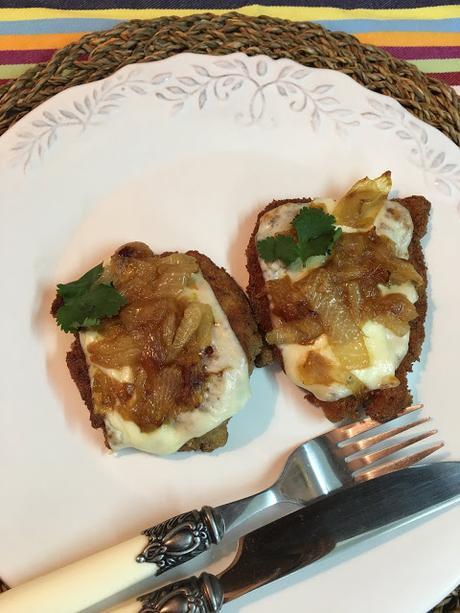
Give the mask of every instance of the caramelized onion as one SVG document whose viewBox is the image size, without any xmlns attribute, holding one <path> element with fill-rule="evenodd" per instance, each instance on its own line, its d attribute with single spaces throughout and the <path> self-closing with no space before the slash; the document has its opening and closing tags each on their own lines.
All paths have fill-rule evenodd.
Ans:
<svg viewBox="0 0 460 613">
<path fill-rule="evenodd" d="M 97 411 L 101 413 L 105 413 L 117 406 L 129 403 L 133 397 L 134 388 L 132 384 L 119 382 L 108 376 L 96 367 L 93 379 L 92 390 L 94 398 L 94 404 Z"/>
<path fill-rule="evenodd" d="M 342 363 L 344 367 L 349 369 L 364 368 L 369 365 L 369 357 L 362 333 L 358 324 L 353 318 L 346 300 L 344 288 L 334 282 L 333 277 L 327 267 L 323 267 L 314 270 L 303 279 L 302 286 L 311 308 L 318 314 L 335 353 Z"/>
<path fill-rule="evenodd" d="M 160 259 L 157 269 L 159 275 L 169 272 L 174 272 L 194 273 L 199 271 L 199 268 L 196 259 L 185 254 L 177 253 L 173 253 Z"/>
<path fill-rule="evenodd" d="M 284 324 L 277 326 L 267 333 L 266 338 L 267 343 L 275 345 L 295 343 L 296 344 L 308 344 L 314 340 L 323 333 L 323 328 L 321 322 L 318 317 L 314 315 L 303 320 L 289 322 L 288 324 Z"/>
<path fill-rule="evenodd" d="M 170 271 L 164 273 L 158 277 L 155 281 L 153 292 L 153 296 L 156 298 L 163 297 L 177 297 L 186 285 L 190 278 L 190 273 L 182 271 Z"/>
<path fill-rule="evenodd" d="M 306 382 L 329 384 L 334 381 L 341 382 L 351 389 L 358 389 L 363 386 L 355 382 L 350 371 L 367 368 L 370 364 L 369 357 L 362 328 L 367 321 L 371 320 L 381 324 L 398 336 L 406 334 L 417 315 L 416 307 L 401 293 L 388 293 L 383 296 L 379 286 L 398 285 L 409 281 L 418 287 L 424 284 L 423 279 L 411 263 L 396 256 L 393 242 L 385 236 L 378 236 L 374 229 L 366 232 L 345 233 L 339 238 L 329 259 L 323 266 L 306 272 L 302 278 L 294 282 L 287 276 L 275 281 L 266 282 L 273 313 L 279 322 L 265 337 L 270 344 L 282 345 L 288 343 L 309 344 L 322 333 L 327 334 L 329 346 L 338 362 L 325 363 L 311 351 L 303 370 Z M 358 206 L 358 198 L 348 215 L 357 215 L 356 219 L 365 219 L 369 209 L 364 214 Z M 375 188 L 375 198 L 386 197 L 385 186 L 381 184 Z M 359 186 L 353 197 L 366 193 Z"/>
<path fill-rule="evenodd" d="M 178 327 L 168 353 L 168 361 L 172 360 L 183 350 L 185 346 L 198 329 L 202 316 L 202 311 L 199 303 L 193 302 L 186 306 L 186 308 L 182 319 Z"/>
<path fill-rule="evenodd" d="M 98 369 L 92 385 L 96 409 L 105 412 L 115 409 L 126 419 L 134 421 L 143 431 L 149 431 L 176 417 L 180 412 L 196 408 L 202 400 L 207 378 L 204 349 L 212 343 L 213 312 L 210 305 L 190 300 L 184 289 L 196 287 L 192 276 L 200 271 L 196 259 L 188 255 L 175 253 L 165 256 L 155 256 L 143 243 L 128 243 L 116 252 L 104 274 L 127 299 L 128 303 L 116 317 L 105 320 L 99 329 L 101 339 L 88 345 L 88 352 L 93 363 L 106 368 L 130 367 L 134 378 L 133 384 L 121 384 Z"/>
<path fill-rule="evenodd" d="M 201 351 L 212 344 L 212 327 L 214 323 L 214 319 L 212 309 L 208 304 L 200 304 L 201 312 L 201 320 L 196 333 L 198 349 Z"/>
<path fill-rule="evenodd" d="M 301 373 L 302 381 L 305 385 L 312 385 L 316 384 L 325 385 L 329 385 L 336 383 L 346 386 L 350 390 L 352 394 L 357 395 L 364 390 L 364 386 L 359 379 L 340 365 L 334 363 L 324 356 L 314 351 L 309 351 L 305 362 L 300 369 Z"/>
<path fill-rule="evenodd" d="M 268 281 L 267 285 L 267 289 L 271 300 L 273 313 L 277 315 L 286 321 L 297 320 L 303 317 L 310 312 L 307 299 L 300 289 L 293 284 L 289 276 L 285 276 L 280 279 L 275 281 Z"/>
<path fill-rule="evenodd" d="M 88 349 L 92 362 L 106 368 L 119 368 L 126 366 L 133 365 L 140 355 L 140 351 L 130 336 L 120 335 L 114 338 L 99 340 L 88 345 Z"/>
<path fill-rule="evenodd" d="M 410 328 L 409 323 L 418 317 L 415 306 L 402 294 L 398 293 L 391 293 L 382 296 L 368 307 L 368 314 L 369 318 L 383 325 L 397 335 L 402 336 L 408 332 Z"/>
<path fill-rule="evenodd" d="M 175 301 L 171 298 L 164 298 L 160 299 L 154 299 L 146 301 L 139 301 L 127 305 L 120 311 L 120 318 L 123 324 L 128 331 L 135 329 L 145 323 L 150 322 L 157 324 L 163 319 L 166 313 L 175 311 Z"/>
<path fill-rule="evenodd" d="M 404 260 L 398 260 L 393 263 L 390 273 L 390 282 L 394 284 L 401 284 L 408 281 L 412 282 L 419 287 L 424 285 L 423 277 L 418 273 L 415 269 L 411 263 Z"/>
<path fill-rule="evenodd" d="M 115 253 L 115 258 L 134 258 L 139 259 L 150 258 L 154 255 L 152 251 L 149 246 L 142 242 L 136 241 L 122 245 Z"/>
<path fill-rule="evenodd" d="M 360 319 L 362 311 L 364 299 L 359 282 L 356 280 L 346 284 L 345 288 L 346 292 L 346 297 L 351 315 L 356 322 Z"/>
<path fill-rule="evenodd" d="M 111 260 L 110 270 L 113 283 L 117 290 L 125 296 L 129 302 L 151 299 L 154 295 L 154 289 L 150 280 L 156 276 L 156 258 L 152 256 L 151 258 L 139 259 L 114 256 Z"/>
<path fill-rule="evenodd" d="M 340 199 L 337 202 L 333 212 L 338 224 L 359 229 L 366 229 L 372 226 L 376 217 L 388 196 L 391 186 L 391 174 L 388 170 L 379 177 L 375 179 L 364 178 L 353 185 L 351 189 Z"/>
<path fill-rule="evenodd" d="M 182 384 L 182 377 L 180 369 L 175 366 L 168 366 L 158 370 L 152 383 L 142 369 L 137 369 L 135 379 L 136 401 L 135 407 L 130 411 L 131 419 L 134 417 L 136 423 L 143 431 L 148 432 L 159 427 L 168 420 L 173 418 L 180 412 L 176 404 L 176 399 L 181 388 Z"/>
<path fill-rule="evenodd" d="M 178 324 L 176 314 L 174 310 L 170 308 L 166 313 L 163 319 L 160 330 L 161 338 L 163 345 L 168 348 L 173 344 L 178 328 Z"/>
</svg>

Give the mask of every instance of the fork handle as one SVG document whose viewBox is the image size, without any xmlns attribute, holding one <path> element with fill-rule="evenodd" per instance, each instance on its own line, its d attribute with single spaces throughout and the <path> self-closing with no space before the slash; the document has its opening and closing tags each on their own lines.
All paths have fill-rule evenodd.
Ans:
<svg viewBox="0 0 460 613">
<path fill-rule="evenodd" d="M 137 563 L 154 563 L 157 567 L 157 576 L 192 559 L 209 549 L 211 545 L 219 543 L 222 539 L 225 532 L 224 520 L 218 511 L 208 506 L 204 506 L 200 511 L 196 510 L 178 515 L 143 531 L 144 535 L 148 537 L 148 542 L 136 558 Z"/>
<path fill-rule="evenodd" d="M 219 543 L 228 531 L 238 525 L 244 524 L 254 517 L 280 500 L 279 496 L 275 488 L 269 488 L 250 496 L 213 508 L 205 505 L 200 511 L 195 510 L 178 515 L 144 531 L 142 534 L 146 536 L 148 541 L 136 558 L 138 563 L 152 563 L 157 568 L 156 575 L 159 575 L 192 559 L 209 549 L 211 545 Z"/>
</svg>

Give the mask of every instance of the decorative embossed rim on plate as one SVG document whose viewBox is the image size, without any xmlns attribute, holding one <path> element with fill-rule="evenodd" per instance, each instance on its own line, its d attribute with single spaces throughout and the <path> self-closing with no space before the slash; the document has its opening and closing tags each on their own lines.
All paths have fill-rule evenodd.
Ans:
<svg viewBox="0 0 460 613">
<path fill-rule="evenodd" d="M 17 130 L 17 141 L 12 148 L 13 162 L 22 165 L 25 172 L 35 157 L 43 160 L 48 150 L 57 141 L 61 130 L 77 126 L 83 131 L 103 120 L 107 116 L 119 109 L 128 95 L 152 96 L 170 106 L 172 115 L 179 113 L 186 105 L 195 104 L 201 110 L 205 109 L 209 99 L 214 98 L 224 104 L 232 99 L 232 94 L 246 85 L 248 92 L 245 106 L 235 113 L 235 121 L 248 125 L 267 120 L 269 102 L 266 95 L 269 91 L 284 99 L 292 112 L 304 114 L 313 131 L 318 131 L 323 119 L 332 122 L 340 135 L 366 121 L 381 131 L 393 131 L 407 152 L 408 158 L 421 169 L 438 191 L 447 197 L 460 192 L 460 166 L 451 160 L 449 154 L 432 145 L 429 132 L 433 129 L 416 118 L 394 100 L 368 91 L 367 96 L 368 108 L 358 112 L 345 106 L 334 94 L 334 78 L 341 73 L 302 66 L 290 60 L 274 60 L 264 56 L 246 57 L 241 53 L 217 59 L 209 56 L 198 56 L 187 74 L 161 71 L 146 75 L 145 65 L 127 66 L 107 79 L 91 84 L 67 106 L 52 111 L 44 109 L 33 113 L 34 119 L 24 119 Z M 309 77 L 315 72 L 325 72 L 325 84 L 309 86 Z"/>
</svg>

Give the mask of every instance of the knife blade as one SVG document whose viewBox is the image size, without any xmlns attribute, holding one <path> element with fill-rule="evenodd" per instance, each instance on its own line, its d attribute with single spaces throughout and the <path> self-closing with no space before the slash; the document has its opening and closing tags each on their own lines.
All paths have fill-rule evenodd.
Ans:
<svg viewBox="0 0 460 613">
<path fill-rule="evenodd" d="M 460 500 L 460 462 L 440 462 L 427 465 L 408 468 L 331 494 L 308 507 L 292 513 L 240 538 L 237 554 L 230 566 L 218 576 L 203 573 L 199 578 L 193 577 L 164 587 L 140 597 L 137 602 L 127 603 L 111 610 L 118 613 L 181 613 L 186 610 L 195 613 L 217 613 L 224 604 L 308 565 L 358 538 L 384 532 L 427 516 Z"/>
</svg>

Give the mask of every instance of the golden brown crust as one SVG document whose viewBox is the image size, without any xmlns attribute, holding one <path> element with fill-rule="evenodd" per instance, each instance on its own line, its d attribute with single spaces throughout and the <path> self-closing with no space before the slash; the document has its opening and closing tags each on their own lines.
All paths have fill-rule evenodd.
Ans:
<svg viewBox="0 0 460 613">
<path fill-rule="evenodd" d="M 407 373 L 411 371 L 413 363 L 419 359 L 424 337 L 424 325 L 427 307 L 426 286 L 427 277 L 425 261 L 420 242 L 426 231 L 431 204 L 422 196 L 411 196 L 397 201 L 410 212 L 414 226 L 413 236 L 409 249 L 409 260 L 425 281 L 425 288 L 419 292 L 419 298 L 416 304 L 418 318 L 411 322 L 411 328 L 408 352 L 395 373 L 401 384 L 394 388 L 372 391 L 359 398 L 352 396 L 333 402 L 320 401 L 311 392 L 306 392 L 305 398 L 313 404 L 322 408 L 327 418 L 332 421 L 340 421 L 345 418 L 355 419 L 362 410 L 378 421 L 384 421 L 393 417 L 413 401 L 407 386 Z M 256 248 L 256 238 L 262 216 L 267 212 L 288 202 L 309 203 L 310 198 L 273 201 L 260 212 L 246 251 L 249 280 L 247 291 L 252 307 L 263 336 L 272 329 L 269 302 Z M 272 348 L 274 358 L 283 366 L 282 356 L 277 347 Z"/>
<path fill-rule="evenodd" d="M 247 356 L 249 372 L 253 371 L 255 359 L 262 349 L 262 340 L 248 301 L 243 291 L 229 274 L 224 269 L 217 266 L 206 256 L 196 251 L 188 251 L 187 254 L 196 258 L 204 277 L 211 286 L 219 303 L 226 314 L 230 324 Z M 79 391 L 82 398 L 90 413 L 91 424 L 95 428 L 103 428 L 106 445 L 110 448 L 103 418 L 94 411 L 89 373 L 85 355 L 77 333 L 66 358 L 66 362 L 71 376 Z M 228 436 L 226 421 L 215 429 L 200 437 L 192 439 L 182 447 L 180 451 L 189 451 L 193 450 L 209 452 L 226 444 Z M 54 317 L 57 311 L 62 304 L 61 296 L 56 296 L 51 308 L 51 313 Z"/>
<path fill-rule="evenodd" d="M 196 251 L 188 251 L 187 255 L 193 256 L 197 261 L 204 277 L 211 286 L 219 303 L 226 314 L 230 324 L 244 351 L 248 360 L 249 372 L 253 370 L 255 359 L 262 349 L 262 340 L 248 300 L 244 292 L 232 277 L 222 268 L 213 263 L 208 257 Z"/>
<path fill-rule="evenodd" d="M 395 373 L 401 384 L 395 388 L 371 392 L 366 400 L 366 412 L 373 418 L 380 421 L 390 419 L 405 407 L 411 404 L 413 399 L 407 384 L 407 374 L 412 371 L 413 363 L 419 360 L 425 334 L 425 321 L 427 309 L 427 272 L 425 260 L 420 241 L 426 232 L 431 205 L 423 196 L 411 196 L 397 201 L 410 212 L 414 226 L 414 231 L 412 240 L 409 247 L 409 260 L 417 271 L 423 277 L 425 283 L 423 291 L 419 291 L 419 298 L 416 304 L 418 317 L 410 323 L 411 327 L 408 352 Z"/>
<path fill-rule="evenodd" d="M 228 420 L 227 420 L 206 434 L 200 437 L 194 438 L 185 443 L 179 451 L 192 451 L 211 452 L 218 448 L 225 446 L 228 439 L 228 432 L 227 428 Z"/>
<path fill-rule="evenodd" d="M 92 395 L 90 379 L 85 355 L 78 334 L 74 334 L 74 338 L 71 347 L 66 356 L 66 363 L 72 379 L 77 387 L 83 400 L 89 411 L 91 424 L 96 429 L 101 427 L 104 433 L 105 444 L 109 449 L 107 434 L 102 416 L 95 412 L 92 400 Z M 54 318 L 58 310 L 63 303 L 61 296 L 56 295 L 51 307 L 51 314 Z"/>
</svg>

